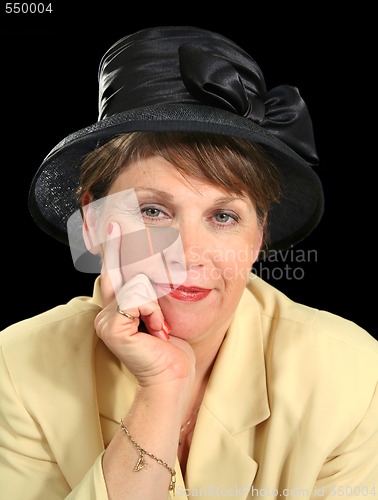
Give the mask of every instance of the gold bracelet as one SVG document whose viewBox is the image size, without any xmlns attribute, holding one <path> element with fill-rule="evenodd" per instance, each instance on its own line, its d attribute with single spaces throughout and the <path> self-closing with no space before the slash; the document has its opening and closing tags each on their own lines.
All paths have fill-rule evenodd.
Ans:
<svg viewBox="0 0 378 500">
<path fill-rule="evenodd" d="M 172 491 L 175 497 L 176 471 L 168 466 L 169 465 L 151 453 L 143 449 L 132 437 L 127 429 L 124 425 L 122 419 L 120 421 L 120 426 L 130 440 L 137 449 L 139 454 L 139 457 L 135 466 L 133 470 L 137 472 L 143 468 L 148 465 L 144 458 L 144 454 L 152 458 L 169 471 L 171 475 L 171 479 L 169 487 L 169 491 Z"/>
</svg>

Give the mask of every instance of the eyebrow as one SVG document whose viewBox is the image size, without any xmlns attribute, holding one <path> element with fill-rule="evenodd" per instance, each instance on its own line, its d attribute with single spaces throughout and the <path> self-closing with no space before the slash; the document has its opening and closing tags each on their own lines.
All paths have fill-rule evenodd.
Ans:
<svg viewBox="0 0 378 500">
<path fill-rule="evenodd" d="M 156 194 L 160 196 L 164 199 L 170 200 L 171 202 L 174 198 L 175 197 L 173 195 L 167 192 L 163 191 L 150 187 L 146 187 L 140 188 L 136 187 L 134 191 L 139 192 L 143 191 Z M 214 202 L 215 203 L 225 204 L 230 203 L 234 201 L 245 201 L 242 197 L 236 196 L 231 196 L 223 196 L 215 199 Z"/>
<path fill-rule="evenodd" d="M 171 194 L 164 191 L 158 190 L 156 189 L 151 187 L 147 187 L 139 188 L 135 187 L 137 188 L 134 188 L 136 192 L 146 191 L 147 192 L 156 194 L 168 200 L 173 200 L 174 196 Z"/>
<path fill-rule="evenodd" d="M 215 200 L 214 201 L 214 202 L 223 204 L 227 204 L 236 201 L 240 201 L 245 202 L 245 200 L 243 197 L 235 196 L 223 196 L 225 197 L 220 197 Z"/>
</svg>

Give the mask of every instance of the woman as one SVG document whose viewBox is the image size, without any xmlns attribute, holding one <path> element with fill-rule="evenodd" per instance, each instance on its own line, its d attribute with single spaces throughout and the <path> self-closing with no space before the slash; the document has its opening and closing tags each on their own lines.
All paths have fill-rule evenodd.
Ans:
<svg viewBox="0 0 378 500">
<path fill-rule="evenodd" d="M 337 495 L 376 496 L 378 484 L 378 400 L 376 395 L 378 349 L 375 340 L 355 325 L 333 315 L 296 304 L 249 272 L 264 243 L 274 250 L 286 248 L 305 237 L 320 221 L 323 203 L 321 184 L 311 166 L 317 161 L 308 111 L 297 90 L 283 85 L 267 92 L 260 69 L 244 51 L 222 36 L 194 28 L 168 27 L 144 30 L 118 41 L 105 55 L 100 66 L 100 118 L 97 124 L 70 135 L 51 152 L 37 173 L 31 189 L 30 208 L 38 224 L 56 238 L 70 243 L 77 268 L 94 270 L 101 256 L 101 277 L 96 281 L 93 298 L 79 297 L 58 308 L 14 326 L 2 333 L 0 438 L 2 485 L 5 498 L 165 499 L 174 496 L 288 496 L 329 497 Z M 82 204 L 83 219 L 77 217 L 77 196 Z"/>
</svg>

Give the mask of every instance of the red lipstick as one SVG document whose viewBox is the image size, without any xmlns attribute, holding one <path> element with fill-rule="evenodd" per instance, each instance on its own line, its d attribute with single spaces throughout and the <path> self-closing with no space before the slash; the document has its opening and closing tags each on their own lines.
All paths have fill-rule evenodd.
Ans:
<svg viewBox="0 0 378 500">
<path fill-rule="evenodd" d="M 170 291 L 169 296 L 170 296 L 178 300 L 189 302 L 196 302 L 202 300 L 208 296 L 212 289 L 206 289 L 198 287 L 192 287 L 180 286 Z"/>
</svg>

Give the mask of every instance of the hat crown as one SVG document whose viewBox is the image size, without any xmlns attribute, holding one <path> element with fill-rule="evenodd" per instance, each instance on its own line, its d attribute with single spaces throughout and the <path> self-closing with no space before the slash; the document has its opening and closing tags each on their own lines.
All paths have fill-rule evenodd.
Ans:
<svg viewBox="0 0 378 500">
<path fill-rule="evenodd" d="M 102 59 L 99 70 L 99 120 L 132 109 L 148 106 L 171 104 L 209 104 L 245 116 L 251 107 L 251 98 L 247 98 L 247 93 L 262 97 L 266 90 L 263 75 L 258 65 L 243 49 L 222 35 L 198 28 L 186 27 L 159 27 L 142 30 L 121 39 L 108 50 Z M 230 81 L 235 85 L 230 88 Z M 262 117 L 255 116 L 257 121 Z M 257 111 L 258 103 L 254 106 Z"/>
</svg>

